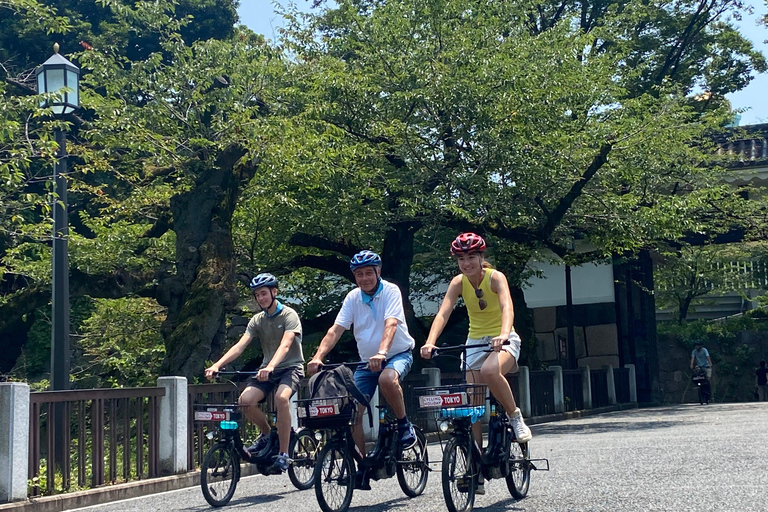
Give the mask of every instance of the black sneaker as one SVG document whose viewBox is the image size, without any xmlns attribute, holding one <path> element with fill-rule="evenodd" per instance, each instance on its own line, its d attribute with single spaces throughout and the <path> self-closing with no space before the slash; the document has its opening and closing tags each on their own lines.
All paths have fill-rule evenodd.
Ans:
<svg viewBox="0 0 768 512">
<path fill-rule="evenodd" d="M 260 434 L 256 441 L 246 450 L 253 455 L 258 453 L 265 448 L 269 439 L 268 435 Z"/>
<path fill-rule="evenodd" d="M 408 449 L 414 446 L 417 441 L 417 437 L 414 429 L 412 424 L 409 422 L 402 426 L 398 426 L 398 430 L 399 440 L 400 445 L 403 450 Z"/>
</svg>

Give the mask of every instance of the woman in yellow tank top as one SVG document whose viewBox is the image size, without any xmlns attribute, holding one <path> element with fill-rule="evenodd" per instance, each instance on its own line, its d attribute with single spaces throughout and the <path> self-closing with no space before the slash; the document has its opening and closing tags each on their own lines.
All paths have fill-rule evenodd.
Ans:
<svg viewBox="0 0 768 512">
<path fill-rule="evenodd" d="M 516 370 L 520 351 L 520 339 L 513 327 L 514 309 L 506 277 L 499 271 L 493 270 L 484 259 L 486 245 L 483 238 L 473 233 L 465 233 L 458 236 L 451 244 L 451 252 L 458 262 L 460 273 L 451 280 L 444 299 L 432 324 L 427 340 L 421 350 L 421 357 L 430 358 L 438 337 L 442 332 L 459 297 L 463 297 L 468 313 L 470 324 L 467 344 L 487 343 L 493 352 L 486 352 L 481 349 L 467 349 L 465 364 L 467 369 L 478 371 L 467 372 L 467 381 L 487 384 L 488 388 L 510 417 L 517 438 L 521 443 L 531 439 L 531 431 L 525 424 L 505 375 Z M 481 425 L 477 422 L 473 427 L 476 437 L 481 438 Z M 503 345 L 508 339 L 509 345 Z"/>
</svg>

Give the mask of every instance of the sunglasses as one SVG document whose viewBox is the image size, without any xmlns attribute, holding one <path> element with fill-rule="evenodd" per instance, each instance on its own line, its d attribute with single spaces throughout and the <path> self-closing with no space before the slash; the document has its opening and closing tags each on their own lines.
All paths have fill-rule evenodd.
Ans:
<svg viewBox="0 0 768 512">
<path fill-rule="evenodd" d="M 476 288 L 475 289 L 475 294 L 478 299 L 479 299 L 478 303 L 480 310 L 484 310 L 487 306 L 487 302 L 483 299 L 484 293 L 482 289 Z"/>
</svg>

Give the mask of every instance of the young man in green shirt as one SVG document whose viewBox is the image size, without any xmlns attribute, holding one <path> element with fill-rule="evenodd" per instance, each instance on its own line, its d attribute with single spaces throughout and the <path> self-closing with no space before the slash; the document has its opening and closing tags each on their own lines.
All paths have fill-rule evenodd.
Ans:
<svg viewBox="0 0 768 512">
<path fill-rule="evenodd" d="M 239 399 L 239 404 L 243 406 L 246 417 L 258 427 L 261 434 L 249 451 L 254 453 L 265 448 L 271 429 L 264 412 L 257 406 L 274 390 L 280 451 L 274 466 L 284 471 L 288 469 L 289 461 L 287 452 L 290 440 L 291 421 L 290 398 L 298 390 L 300 381 L 304 374 L 303 368 L 304 360 L 302 348 L 302 329 L 299 317 L 296 311 L 276 300 L 278 281 L 272 274 L 265 273 L 255 276 L 250 284 L 250 289 L 261 311 L 253 316 L 240 340 L 215 363 L 204 371 L 209 381 L 221 367 L 237 359 L 254 338 L 260 340 L 264 359 L 256 377 L 250 378 Z"/>
</svg>

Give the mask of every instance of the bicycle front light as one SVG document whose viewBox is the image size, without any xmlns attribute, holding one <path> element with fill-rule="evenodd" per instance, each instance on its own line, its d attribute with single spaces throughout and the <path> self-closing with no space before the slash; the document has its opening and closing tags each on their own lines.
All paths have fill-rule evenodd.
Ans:
<svg viewBox="0 0 768 512">
<path fill-rule="evenodd" d="M 234 421 L 230 421 L 224 420 L 220 422 L 220 428 L 223 430 L 236 430 L 238 427 L 238 423 Z"/>
<path fill-rule="evenodd" d="M 443 433 L 447 432 L 449 430 L 450 426 L 450 422 L 448 421 L 441 421 L 438 426 L 440 431 Z"/>
</svg>

